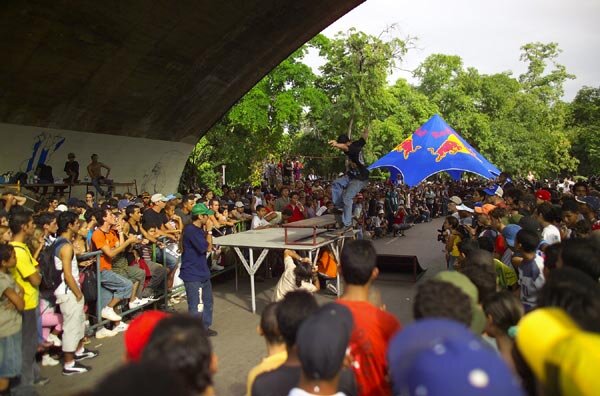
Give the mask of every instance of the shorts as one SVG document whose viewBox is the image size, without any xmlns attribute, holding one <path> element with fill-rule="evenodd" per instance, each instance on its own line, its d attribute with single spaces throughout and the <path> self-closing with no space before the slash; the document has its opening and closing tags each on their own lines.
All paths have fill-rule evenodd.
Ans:
<svg viewBox="0 0 600 396">
<path fill-rule="evenodd" d="M 60 306 L 63 318 L 63 325 L 62 348 L 63 352 L 74 352 L 76 351 L 80 341 L 85 336 L 85 325 L 84 302 L 83 297 L 79 302 L 73 293 L 69 293 L 57 296 L 57 302 Z"/>
<path fill-rule="evenodd" d="M 22 358 L 21 350 L 22 344 L 21 336 L 22 338 L 21 329 L 14 334 L 6 337 L 0 338 L 0 378 L 10 378 L 19 376 L 21 374 Z"/>
</svg>

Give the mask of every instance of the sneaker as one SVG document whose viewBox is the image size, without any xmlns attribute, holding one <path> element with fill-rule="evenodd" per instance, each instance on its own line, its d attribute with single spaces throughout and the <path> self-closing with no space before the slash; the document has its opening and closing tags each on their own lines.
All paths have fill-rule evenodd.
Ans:
<svg viewBox="0 0 600 396">
<path fill-rule="evenodd" d="M 63 366 L 62 374 L 66 376 L 68 376 L 76 374 L 85 373 L 91 370 L 91 367 L 86 366 L 81 364 L 76 361 L 71 367 L 69 367 Z"/>
<path fill-rule="evenodd" d="M 36 379 L 35 378 L 33 385 L 38 386 L 43 386 L 49 383 L 50 381 L 50 379 L 46 377 L 40 377 Z"/>
<path fill-rule="evenodd" d="M 329 283 L 326 285 L 326 289 L 332 293 L 337 296 L 338 295 L 338 291 L 336 287 L 333 283 Z"/>
<path fill-rule="evenodd" d="M 218 336 L 216 335 L 218 335 L 218 331 L 217 333 L 216 331 L 209 328 L 206 330 L 208 337 Z"/>
<path fill-rule="evenodd" d="M 99 339 L 108 337 L 112 337 L 116 335 L 117 335 L 117 333 L 104 327 L 103 326 L 100 330 L 96 331 L 95 336 Z"/>
<path fill-rule="evenodd" d="M 59 361 L 53 358 L 48 354 L 44 354 L 42 357 L 42 366 L 55 366 L 59 364 Z"/>
<path fill-rule="evenodd" d="M 102 308 L 101 317 L 103 318 L 112 321 L 119 321 L 123 318 L 116 313 L 112 307 L 106 307 Z"/>
<path fill-rule="evenodd" d="M 160 299 L 160 298 L 153 296 L 155 295 L 151 295 L 145 299 L 149 302 L 153 302 L 161 300 Z"/>
<path fill-rule="evenodd" d="M 56 347 L 60 347 L 62 346 L 62 342 L 60 338 L 54 334 L 52 333 L 50 333 L 47 338 L 46 340 L 49 342 L 50 342 Z"/>
<path fill-rule="evenodd" d="M 74 356 L 75 361 L 79 361 L 87 359 L 95 358 L 99 355 L 98 351 L 91 350 L 84 348 L 83 352 L 79 354 L 76 352 Z"/>
<path fill-rule="evenodd" d="M 211 267 L 211 270 L 214 271 L 219 271 L 224 270 L 225 267 L 215 263 L 213 263 Z"/>
<path fill-rule="evenodd" d="M 123 322 L 121 322 L 121 323 L 112 329 L 112 331 L 117 333 L 126 331 L 127 330 L 129 326 L 127 323 Z"/>
<path fill-rule="evenodd" d="M 133 309 L 141 307 L 148 303 L 148 301 L 149 300 L 136 298 L 134 301 L 131 302 L 130 301 L 128 305 L 130 309 Z"/>
</svg>

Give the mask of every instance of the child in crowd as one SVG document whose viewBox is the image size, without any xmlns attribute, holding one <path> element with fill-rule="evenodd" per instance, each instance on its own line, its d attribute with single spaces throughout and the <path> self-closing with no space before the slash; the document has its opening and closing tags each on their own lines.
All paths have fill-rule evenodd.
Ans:
<svg viewBox="0 0 600 396">
<path fill-rule="evenodd" d="M 17 377 L 21 372 L 21 325 L 22 323 L 21 312 L 24 308 L 23 290 L 16 284 L 10 272 L 16 265 L 16 256 L 13 246 L 6 244 L 0 244 L 0 358 L 0 395 L 10 395 L 10 378 Z"/>
<path fill-rule="evenodd" d="M 538 235 L 528 230 L 522 229 L 517 233 L 516 240 L 516 249 L 521 254 L 523 259 L 518 267 L 520 290 L 520 298 L 526 312 L 533 310 L 537 305 L 536 301 L 538 292 L 544 284 L 544 279 L 543 270 L 544 266 L 542 257 L 537 254 L 537 247 L 540 241 Z"/>
<path fill-rule="evenodd" d="M 265 372 L 271 371 L 281 366 L 287 358 L 287 352 L 285 342 L 278 328 L 276 312 L 279 303 L 273 302 L 266 306 L 262 313 L 260 323 L 257 329 L 258 334 L 265 338 L 267 349 L 267 357 L 263 358 L 261 362 L 250 370 L 247 379 L 246 395 L 249 396 L 251 395 L 252 384 L 257 376 Z"/>
<path fill-rule="evenodd" d="M 0 225 L 0 244 L 6 244 L 10 242 L 12 238 L 12 234 L 9 227 L 6 225 Z"/>
<path fill-rule="evenodd" d="M 486 317 L 486 325 L 485 332 L 491 337 L 495 339 L 501 356 L 509 367 L 514 371 L 515 367 L 512 355 L 512 351 L 514 346 L 514 337 L 516 333 L 516 325 L 524 314 L 523 307 L 518 298 L 508 291 L 501 291 L 489 297 L 483 301 L 483 307 Z"/>
</svg>

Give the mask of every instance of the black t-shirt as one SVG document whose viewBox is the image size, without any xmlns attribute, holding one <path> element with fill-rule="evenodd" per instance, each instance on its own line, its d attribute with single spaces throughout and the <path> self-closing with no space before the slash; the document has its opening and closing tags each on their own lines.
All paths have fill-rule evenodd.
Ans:
<svg viewBox="0 0 600 396">
<path fill-rule="evenodd" d="M 348 171 L 348 175 L 351 178 L 355 178 L 359 180 L 368 180 L 369 176 L 369 172 L 366 166 L 363 155 L 362 150 L 366 143 L 366 142 L 362 136 L 359 140 L 352 142 L 345 153 L 348 158 L 355 166 L 355 168 Z"/>
<path fill-rule="evenodd" d="M 167 216 L 163 212 L 159 213 L 150 208 L 143 212 L 142 225 L 146 231 L 147 230 L 152 227 L 156 227 L 157 229 L 161 229 L 162 225 L 168 222 Z"/>
<path fill-rule="evenodd" d="M 280 367 L 272 371 L 261 374 L 254 381 L 251 392 L 252 396 L 277 396 L 288 395 L 291 389 L 297 386 L 300 381 L 301 371 L 301 367 L 280 366 Z M 338 392 L 342 392 L 348 396 L 354 396 L 358 394 L 355 378 L 353 372 L 345 368 L 341 372 Z"/>
<path fill-rule="evenodd" d="M 79 165 L 77 161 L 67 161 L 66 163 L 65 161 L 64 172 L 68 174 L 69 174 L 69 171 L 78 175 L 79 173 Z"/>
</svg>

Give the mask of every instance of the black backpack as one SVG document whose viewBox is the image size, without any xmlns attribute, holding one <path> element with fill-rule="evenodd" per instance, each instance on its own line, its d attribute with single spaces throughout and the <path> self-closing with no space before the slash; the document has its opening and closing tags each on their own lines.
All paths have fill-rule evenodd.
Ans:
<svg viewBox="0 0 600 396">
<path fill-rule="evenodd" d="M 62 282 L 62 270 L 56 269 L 55 261 L 55 257 L 62 246 L 69 241 L 61 237 L 55 240 L 52 244 L 42 249 L 38 258 L 39 267 L 42 279 L 39 288 L 40 292 L 45 299 L 54 300 L 54 292 Z"/>
</svg>

